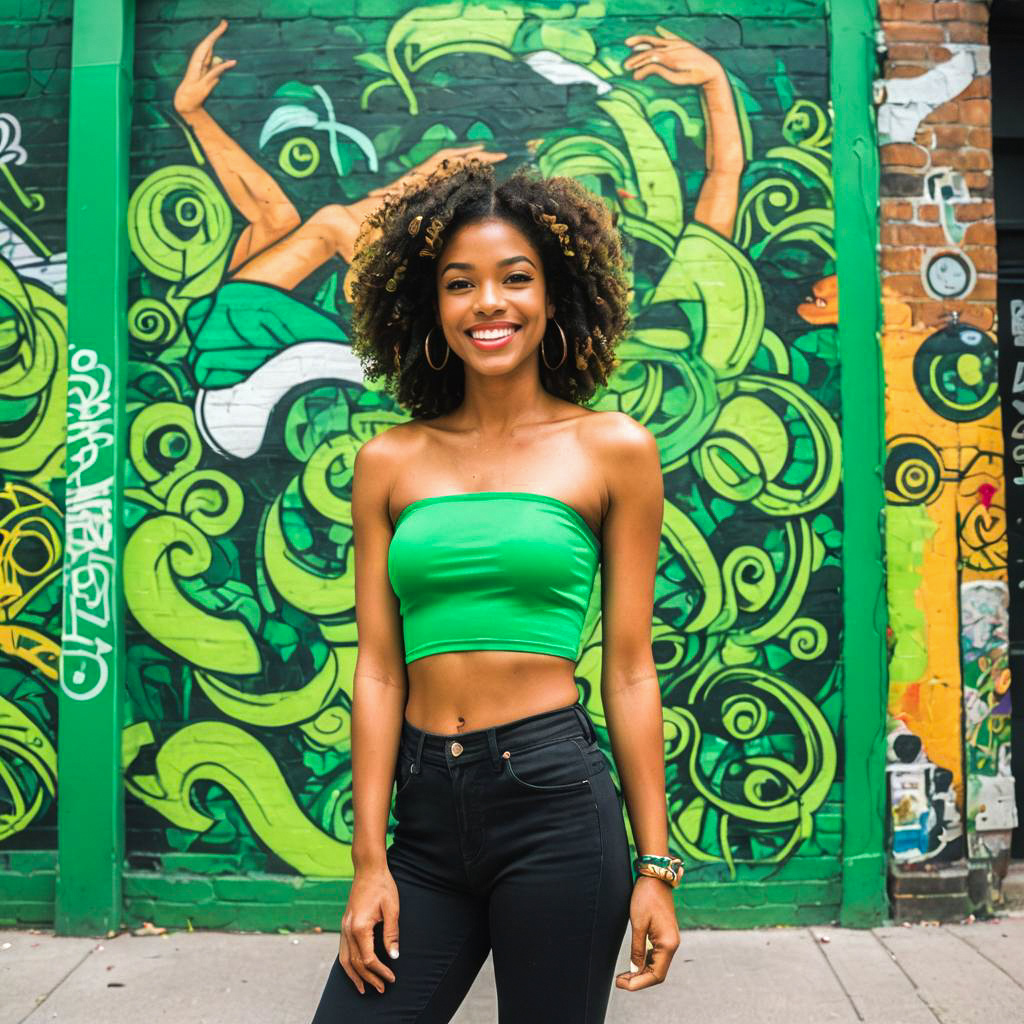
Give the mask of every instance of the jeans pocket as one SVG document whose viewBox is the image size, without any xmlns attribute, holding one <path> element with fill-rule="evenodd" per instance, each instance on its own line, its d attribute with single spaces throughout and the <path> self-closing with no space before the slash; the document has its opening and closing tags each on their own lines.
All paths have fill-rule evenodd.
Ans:
<svg viewBox="0 0 1024 1024">
<path fill-rule="evenodd" d="M 411 783 L 419 772 L 413 770 L 414 764 L 412 757 L 405 753 L 400 753 L 395 771 L 396 799 Z"/>
<path fill-rule="evenodd" d="M 578 789 L 589 784 L 592 772 L 587 756 L 584 751 L 584 741 L 573 736 L 521 748 L 512 748 L 501 752 L 508 774 L 519 786 L 534 791 L 557 791 Z"/>
</svg>

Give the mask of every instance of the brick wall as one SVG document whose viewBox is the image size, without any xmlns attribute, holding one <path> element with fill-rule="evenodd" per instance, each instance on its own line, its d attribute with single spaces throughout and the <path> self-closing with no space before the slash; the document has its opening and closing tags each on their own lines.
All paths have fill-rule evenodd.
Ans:
<svg viewBox="0 0 1024 1024">
<path fill-rule="evenodd" d="M 881 267 L 885 320 L 883 340 L 886 378 L 888 589 L 892 656 L 890 664 L 890 762 L 894 860 L 906 863 L 1006 856 L 1010 833 L 991 811 L 1012 793 L 1009 752 L 1005 483 L 995 334 L 996 265 L 987 4 L 881 0 L 882 79 L 878 84 L 881 161 Z"/>
</svg>

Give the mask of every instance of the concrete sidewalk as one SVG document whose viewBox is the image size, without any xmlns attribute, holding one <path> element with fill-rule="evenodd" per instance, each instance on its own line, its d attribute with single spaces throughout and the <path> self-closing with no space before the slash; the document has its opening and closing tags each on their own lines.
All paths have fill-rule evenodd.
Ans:
<svg viewBox="0 0 1024 1024">
<path fill-rule="evenodd" d="M 947 926 L 882 927 L 867 931 L 822 927 L 762 929 L 747 931 L 686 930 L 667 983 L 636 994 L 613 989 L 608 1024 L 741 1024 L 848 1024 L 964 1024 L 1024 1021 L 1024 914 L 1017 913 L 989 921 Z M 165 1022 L 197 1024 L 309 1024 L 337 944 L 337 934 L 251 935 L 199 932 L 140 937 L 125 934 L 109 940 L 57 938 L 47 932 L 0 932 L 0 1024 L 105 1024 Z M 489 960 L 455 1019 L 458 1024 L 493 1024 L 496 1018 L 493 976 Z M 627 968 L 627 945 L 622 946 L 620 970 Z"/>
</svg>

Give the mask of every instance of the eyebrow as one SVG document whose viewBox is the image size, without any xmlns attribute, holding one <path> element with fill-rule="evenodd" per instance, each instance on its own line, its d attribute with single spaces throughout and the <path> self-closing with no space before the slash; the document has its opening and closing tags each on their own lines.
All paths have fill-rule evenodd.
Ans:
<svg viewBox="0 0 1024 1024">
<path fill-rule="evenodd" d="M 502 260 L 498 262 L 497 266 L 502 267 L 518 262 L 523 261 L 527 262 L 536 269 L 536 266 L 530 258 L 524 255 L 517 255 Z M 475 265 L 468 263 L 450 262 L 441 271 L 442 274 L 452 269 L 463 270 L 472 270 Z"/>
</svg>

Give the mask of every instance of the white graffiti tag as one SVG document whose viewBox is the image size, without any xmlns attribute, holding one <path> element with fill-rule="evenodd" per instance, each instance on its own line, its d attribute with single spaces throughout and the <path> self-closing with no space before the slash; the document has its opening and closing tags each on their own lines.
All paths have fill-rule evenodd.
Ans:
<svg viewBox="0 0 1024 1024">
<path fill-rule="evenodd" d="M 62 655 L 61 688 L 73 699 L 88 700 L 103 691 L 109 676 L 108 656 L 113 646 L 100 634 L 111 626 L 115 571 L 113 553 L 113 479 L 109 476 L 94 482 L 88 479 L 103 449 L 114 445 L 110 370 L 91 349 L 79 348 L 72 353 L 68 387 L 68 436 L 67 440 L 68 484 L 66 508 L 65 617 Z"/>
</svg>

